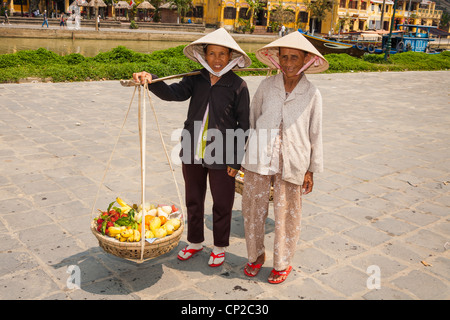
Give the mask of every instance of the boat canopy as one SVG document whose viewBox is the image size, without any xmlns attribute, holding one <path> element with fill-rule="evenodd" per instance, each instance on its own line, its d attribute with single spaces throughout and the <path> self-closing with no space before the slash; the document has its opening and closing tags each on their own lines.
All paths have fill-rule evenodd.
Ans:
<svg viewBox="0 0 450 320">
<path fill-rule="evenodd" d="M 438 28 L 434 29 L 430 29 L 429 32 L 434 35 L 441 37 L 445 37 L 450 36 L 450 33 Z"/>
</svg>

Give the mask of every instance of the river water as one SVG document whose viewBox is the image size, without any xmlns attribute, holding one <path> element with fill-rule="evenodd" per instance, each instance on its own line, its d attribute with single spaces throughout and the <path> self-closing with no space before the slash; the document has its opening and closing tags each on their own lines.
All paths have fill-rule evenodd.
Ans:
<svg viewBox="0 0 450 320">
<path fill-rule="evenodd" d="M 87 57 L 91 57 L 96 55 L 100 52 L 106 52 L 120 45 L 124 46 L 136 52 L 147 53 L 151 53 L 157 50 L 162 50 L 180 45 L 188 44 L 190 42 L 162 41 L 157 41 L 107 40 L 53 39 L 19 38 L 6 38 L 2 37 L 0 40 L 0 54 L 14 53 L 21 50 L 35 50 L 41 47 L 61 55 L 66 55 L 72 53 L 79 53 Z M 238 43 L 245 52 L 254 52 L 264 45 L 256 43 Z"/>
</svg>

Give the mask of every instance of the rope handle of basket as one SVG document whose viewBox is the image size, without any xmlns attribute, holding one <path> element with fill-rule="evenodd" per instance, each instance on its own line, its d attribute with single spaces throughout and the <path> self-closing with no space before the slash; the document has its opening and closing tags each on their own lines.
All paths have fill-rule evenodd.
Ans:
<svg viewBox="0 0 450 320">
<path fill-rule="evenodd" d="M 119 133 L 114 144 L 113 149 L 107 162 L 105 170 L 98 188 L 96 194 L 95 199 L 93 205 L 91 209 L 91 217 L 93 220 L 94 216 L 94 212 L 96 212 L 96 205 L 99 195 L 101 187 L 104 183 L 105 178 L 107 173 L 109 170 L 113 156 L 117 147 L 118 143 L 128 117 L 135 95 L 137 88 L 136 86 L 127 110 L 121 127 L 119 131 Z"/>
<path fill-rule="evenodd" d="M 123 121 L 108 161 L 100 183 L 96 193 L 95 199 L 91 211 L 91 217 L 94 218 L 94 214 L 101 187 L 104 183 L 106 175 L 109 170 L 111 163 L 121 135 L 125 126 L 137 89 L 138 91 L 138 120 L 140 144 L 141 168 L 141 200 L 143 205 L 145 202 L 145 162 L 146 130 L 146 112 L 145 95 L 141 96 L 141 86 L 135 86 L 135 88 Z M 179 199 L 181 214 L 184 224 L 186 216 L 184 212 L 184 204 L 174 172 L 172 163 L 168 154 L 166 146 L 163 139 L 156 112 L 148 88 L 148 84 L 146 81 L 144 88 L 147 93 L 147 96 L 151 106 L 163 148 L 172 174 Z M 143 259 L 145 240 L 145 223 L 142 223 L 141 235 L 141 262 Z M 143 221 L 145 221 L 146 210 L 143 210 Z"/>
<path fill-rule="evenodd" d="M 185 218 L 187 217 L 184 213 L 184 205 L 180 190 L 175 175 L 173 167 L 172 162 L 169 156 L 166 145 L 163 138 L 156 111 L 148 89 L 148 83 L 146 80 L 144 86 L 144 90 L 147 94 L 147 97 L 154 117 L 158 132 L 165 155 L 170 168 L 170 169 L 177 193 L 179 199 L 181 214 L 184 224 L 186 223 Z M 145 94 L 142 100 L 142 110 L 143 114 L 142 119 L 143 126 L 141 136 L 141 172 L 142 176 L 141 180 L 143 180 L 142 185 L 142 204 L 144 204 L 145 190 L 145 137 L 146 133 L 145 128 L 145 115 L 146 113 Z M 145 242 L 145 223 L 141 223 L 142 228 L 141 233 L 141 261 L 143 258 Z M 143 210 L 143 215 L 142 219 L 145 221 L 146 210 Z M 139 90 L 139 101 L 140 99 L 140 88 Z"/>
</svg>

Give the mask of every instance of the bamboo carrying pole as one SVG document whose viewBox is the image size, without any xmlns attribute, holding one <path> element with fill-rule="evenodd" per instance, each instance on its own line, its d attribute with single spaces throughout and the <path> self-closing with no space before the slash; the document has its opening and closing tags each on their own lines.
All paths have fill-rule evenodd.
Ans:
<svg viewBox="0 0 450 320">
<path fill-rule="evenodd" d="M 154 83 L 167 80 L 184 77 L 187 76 L 192 76 L 200 74 L 200 71 L 193 71 L 191 72 L 185 73 L 167 76 L 162 78 L 152 79 L 151 83 Z M 249 72 L 264 71 L 271 72 L 269 71 L 274 70 L 276 69 L 264 68 L 243 68 L 241 69 L 234 69 L 231 71 L 238 72 Z M 133 80 L 120 80 L 121 85 L 127 87 L 139 86 L 140 84 L 136 82 Z"/>
<path fill-rule="evenodd" d="M 143 259 L 145 243 L 145 218 L 146 214 L 145 203 L 145 183 L 146 151 L 146 113 L 145 94 L 141 104 L 141 89 L 142 88 L 138 87 L 139 92 L 138 113 L 140 144 L 141 168 L 141 200 L 142 210 L 141 235 L 141 255 L 140 260 L 142 261 Z M 147 83 L 144 88 L 147 89 Z"/>
</svg>

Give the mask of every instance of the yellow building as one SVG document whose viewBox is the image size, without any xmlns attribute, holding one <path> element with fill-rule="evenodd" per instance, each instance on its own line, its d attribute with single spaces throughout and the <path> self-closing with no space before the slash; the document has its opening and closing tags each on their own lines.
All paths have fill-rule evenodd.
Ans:
<svg viewBox="0 0 450 320">
<path fill-rule="evenodd" d="M 243 0 L 193 0 L 194 11 L 192 19 L 194 23 L 203 23 L 207 26 L 223 27 L 231 31 L 239 29 L 246 21 L 250 21 L 253 26 L 262 29 L 266 29 L 271 26 L 269 22 L 275 22 L 282 23 L 289 28 L 298 28 L 302 22 L 306 27 L 308 20 L 308 13 L 304 1 L 285 1 L 281 2 L 265 0 L 260 1 L 260 8 L 253 16 L 251 13 L 251 7 L 247 1 Z M 283 16 L 277 15 L 278 19 L 271 18 L 270 15 L 280 9 L 280 4 L 284 12 Z M 204 14 L 199 14 L 200 11 Z"/>
<path fill-rule="evenodd" d="M 310 16 L 304 0 L 294 1 L 278 1 L 262 0 L 260 9 L 253 18 L 248 12 L 252 8 L 246 0 L 193 0 L 194 8 L 191 20 L 195 23 L 202 23 L 208 26 L 223 27 L 231 31 L 240 31 L 247 20 L 258 29 L 263 30 L 272 29 L 284 23 L 285 27 L 295 30 L 299 28 L 305 31 L 313 32 L 312 27 L 316 33 L 336 33 L 340 31 L 362 31 L 370 29 L 382 29 L 389 30 L 394 4 L 394 0 L 385 0 L 385 6 L 383 11 L 383 0 L 332 0 L 332 8 L 327 14 L 325 19 L 320 21 Z M 395 25 L 403 23 L 410 23 L 437 26 L 442 15 L 442 10 L 435 10 L 435 3 L 427 0 L 398 0 L 395 16 Z M 383 15 L 383 23 L 380 21 Z"/>
<path fill-rule="evenodd" d="M 0 0 L 3 1 L 3 5 L 10 10 L 10 15 L 19 15 L 23 12 L 27 16 L 31 16 L 30 9 L 30 0 Z M 70 5 L 69 0 L 55 0 L 51 1 L 40 1 L 38 6 L 39 12 L 42 14 L 46 9 L 49 13 L 54 11 L 59 13 L 67 11 Z"/>
<path fill-rule="evenodd" d="M 393 12 L 394 1 L 390 0 L 385 0 L 383 9 L 383 0 L 339 0 L 339 4 L 337 10 L 337 19 L 333 21 L 334 31 L 362 31 L 370 29 L 380 29 L 389 30 Z M 414 24 L 429 25 L 438 26 L 442 14 L 442 10 L 436 10 L 434 2 L 423 0 L 398 0 L 395 12 L 394 26 L 405 23 Z"/>
</svg>

